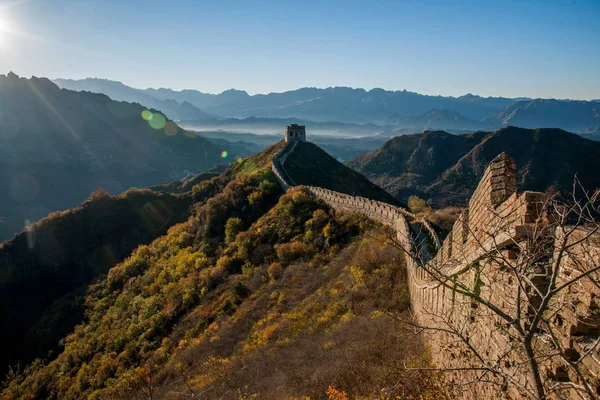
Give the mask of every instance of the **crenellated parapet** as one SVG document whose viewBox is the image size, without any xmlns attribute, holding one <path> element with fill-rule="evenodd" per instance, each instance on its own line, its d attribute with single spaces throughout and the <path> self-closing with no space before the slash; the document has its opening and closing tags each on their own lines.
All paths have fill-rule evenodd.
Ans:
<svg viewBox="0 0 600 400">
<path fill-rule="evenodd" d="M 542 192 L 517 192 L 515 162 L 508 154 L 502 153 L 490 162 L 469 202 L 442 243 L 426 220 L 419 221 L 416 215 L 405 209 L 362 197 L 345 194 L 318 187 L 306 186 L 310 193 L 326 202 L 330 207 L 343 212 L 357 212 L 392 228 L 396 233 L 398 243 L 406 253 L 407 275 L 413 314 L 418 324 L 434 331 L 427 336 L 432 348 L 432 357 L 437 367 L 456 372 L 446 374 L 450 385 L 467 388 L 462 384 L 475 378 L 476 373 L 463 371 L 481 364 L 473 356 L 473 350 L 491 359 L 502 360 L 498 368 L 509 376 L 516 376 L 513 387 L 530 385 L 526 377 L 514 372 L 527 363 L 508 329 L 498 329 L 507 322 L 481 308 L 476 302 L 451 288 L 459 283 L 478 291 L 480 296 L 502 307 L 511 307 L 510 301 L 520 296 L 518 287 L 508 271 L 506 263 L 519 263 L 519 249 L 527 248 L 531 235 L 539 235 L 544 240 L 544 234 L 537 231 L 544 221 L 554 218 L 549 214 L 547 198 Z M 583 373 L 598 378 L 600 388 L 600 352 L 591 349 L 592 344 L 600 342 L 600 275 L 597 280 L 583 280 L 560 297 L 567 306 L 553 316 L 553 322 L 557 327 L 558 337 L 554 339 L 575 357 L 586 353 Z M 572 235 L 575 244 L 567 258 L 559 283 L 567 280 L 578 271 L 585 271 L 585 265 L 600 265 L 600 240 L 597 235 L 578 242 L 578 237 L 586 237 L 585 229 Z M 285 170 L 284 161 L 296 146 L 292 141 L 273 161 L 273 170 L 285 191 L 294 185 Z M 487 383 L 471 386 L 460 395 L 464 398 L 497 398 L 499 387 Z M 428 234 L 437 251 L 431 258 L 417 243 L 420 239 L 410 226 L 417 220 Z M 572 379 L 576 383 L 577 377 L 565 377 L 560 363 L 549 361 L 543 366 L 546 379 Z M 449 326 L 458 327 L 472 350 L 466 350 L 465 344 L 440 328 Z M 528 279 L 542 286 L 547 284 L 544 274 L 533 271 Z M 511 389 L 504 394 L 505 398 L 522 398 L 522 394 Z"/>
</svg>

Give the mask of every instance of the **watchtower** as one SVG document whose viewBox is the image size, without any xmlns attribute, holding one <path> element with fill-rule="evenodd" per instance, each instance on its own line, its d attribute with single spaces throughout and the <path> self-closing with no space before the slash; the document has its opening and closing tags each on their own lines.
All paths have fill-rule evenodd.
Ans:
<svg viewBox="0 0 600 400">
<path fill-rule="evenodd" d="M 306 141 L 306 131 L 305 126 L 303 126 L 296 124 L 292 124 L 285 127 L 285 141 L 287 142 L 295 140 Z"/>
</svg>

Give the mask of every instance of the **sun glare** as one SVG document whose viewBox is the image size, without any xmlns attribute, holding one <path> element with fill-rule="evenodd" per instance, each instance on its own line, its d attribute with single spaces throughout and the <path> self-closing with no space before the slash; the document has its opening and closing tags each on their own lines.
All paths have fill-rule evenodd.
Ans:
<svg viewBox="0 0 600 400">
<path fill-rule="evenodd" d="M 0 14 L 0 45 L 4 44 L 6 35 L 7 28 L 7 24 L 2 14 Z"/>
<path fill-rule="evenodd" d="M 7 37 L 11 27 L 9 22 L 5 15 L 3 15 L 1 9 L 0 11 L 0 45 L 2 45 L 6 43 Z"/>
</svg>

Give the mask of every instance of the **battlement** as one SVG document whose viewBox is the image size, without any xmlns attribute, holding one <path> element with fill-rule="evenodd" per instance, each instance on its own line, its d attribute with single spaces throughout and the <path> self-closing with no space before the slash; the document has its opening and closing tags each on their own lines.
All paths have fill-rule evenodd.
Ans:
<svg viewBox="0 0 600 400">
<path fill-rule="evenodd" d="M 461 214 L 443 243 L 440 250 L 436 256 L 436 262 L 443 264 L 460 255 L 461 261 L 453 260 L 454 264 L 468 265 L 478 259 L 488 246 L 492 246 L 488 242 L 492 241 L 494 246 L 504 246 L 518 239 L 527 232 L 527 226 L 535 223 L 544 212 L 545 198 L 543 193 L 529 191 L 517 194 L 516 185 L 516 163 L 507 153 L 502 153 L 490 162 L 483 175 L 469 202 L 469 206 Z"/>
<path fill-rule="evenodd" d="M 544 231 L 544 221 L 551 221 L 554 217 L 549 210 L 546 195 L 538 192 L 516 192 L 516 163 L 507 153 L 502 153 L 490 162 L 469 202 L 442 243 L 426 220 L 418 221 L 417 216 L 402 208 L 357 196 L 353 196 L 317 187 L 307 186 L 308 191 L 340 212 L 359 212 L 374 220 L 391 227 L 396 233 L 398 242 L 408 256 L 406 260 L 409 289 L 413 314 L 420 325 L 429 327 L 436 333 L 426 334 L 433 348 L 432 357 L 437 366 L 451 372 L 444 375 L 451 387 L 465 387 L 462 398 L 497 398 L 501 381 L 464 386 L 465 382 L 476 381 L 478 361 L 473 355 L 473 350 L 491 359 L 502 360 L 502 367 L 507 375 L 514 377 L 517 386 L 526 387 L 531 384 L 525 373 L 519 374 L 515 368 L 526 365 L 527 361 L 507 329 L 497 329 L 505 321 L 479 307 L 471 298 L 451 289 L 426 271 L 438 271 L 440 276 L 478 291 L 482 297 L 502 307 L 509 307 L 521 294 L 506 263 L 517 263 L 519 250 L 529 247 L 531 237 Z M 600 351 L 589 344 L 600 341 L 600 290 L 597 283 L 600 277 L 587 279 L 561 295 L 559 301 L 569 305 L 556 314 L 553 322 L 559 336 L 554 339 L 570 354 L 592 354 L 584 360 L 582 372 L 600 387 Z M 584 271 L 583 265 L 600 265 L 600 234 L 595 234 L 587 239 L 585 229 L 579 229 L 569 238 L 574 244 L 563 267 L 563 273 L 558 277 L 559 283 L 570 279 L 577 269 Z M 295 143 L 291 143 L 274 159 L 272 169 L 285 190 L 295 185 L 289 181 L 282 162 L 295 147 Z M 560 360 L 555 357 L 544 362 L 544 374 L 550 381 L 570 379 L 576 382 L 579 377 L 566 377 Z M 416 245 L 415 230 L 416 220 L 438 251 L 431 259 L 428 252 Z M 459 327 L 471 350 L 467 349 L 462 341 L 443 329 L 449 325 Z M 513 387 L 505 393 L 505 398 L 522 398 L 522 394 Z M 530 278 L 544 284 L 545 275 L 532 270 Z M 546 257 L 553 257 L 550 249 Z"/>
</svg>

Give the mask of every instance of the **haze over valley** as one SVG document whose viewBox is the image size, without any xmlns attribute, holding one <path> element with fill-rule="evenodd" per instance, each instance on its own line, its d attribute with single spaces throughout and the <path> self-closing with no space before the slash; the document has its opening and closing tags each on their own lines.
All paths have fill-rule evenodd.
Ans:
<svg viewBox="0 0 600 400">
<path fill-rule="evenodd" d="M 77 81 L 61 79 L 54 80 L 61 87 L 73 90 L 104 93 L 115 100 L 135 102 L 151 107 L 167 102 L 181 106 L 198 108 L 199 117 L 191 117 L 183 111 L 170 108 L 163 110 L 171 119 L 182 120 L 181 125 L 187 128 L 198 130 L 222 130 L 234 132 L 263 133 L 277 133 L 286 122 L 308 124 L 312 132 L 319 135 L 362 136 L 382 134 L 390 137 L 404 133 L 443 129 L 460 132 L 479 130 L 494 130 L 505 126 L 534 127 L 553 127 L 590 135 L 597 135 L 600 124 L 600 109 L 597 101 L 486 97 L 469 94 L 458 97 L 430 96 L 406 91 L 369 90 L 337 87 L 323 89 L 307 88 L 281 93 L 260 94 L 251 96 L 246 91 L 233 89 L 217 94 L 209 94 L 194 90 L 175 91 L 168 89 L 135 89 L 118 82 L 89 78 Z"/>
</svg>

